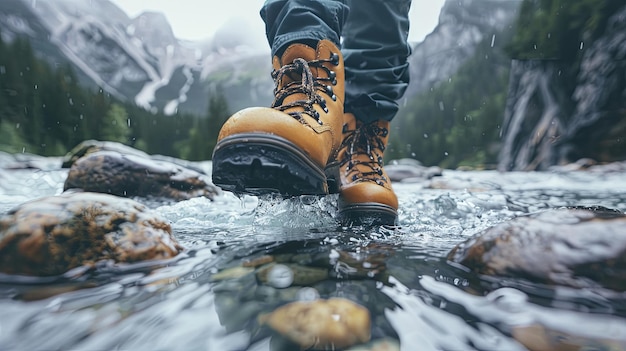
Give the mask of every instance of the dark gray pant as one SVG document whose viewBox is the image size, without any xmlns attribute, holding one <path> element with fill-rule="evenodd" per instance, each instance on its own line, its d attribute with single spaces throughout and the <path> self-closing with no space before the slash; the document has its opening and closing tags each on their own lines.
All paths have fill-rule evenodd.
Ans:
<svg viewBox="0 0 626 351">
<path fill-rule="evenodd" d="M 265 23 L 267 38 L 274 56 L 277 52 L 281 52 L 291 43 L 323 40 L 328 39 L 340 47 L 344 57 L 346 76 L 346 87 L 345 112 L 354 113 L 359 120 L 368 122 L 380 119 L 391 120 L 398 111 L 398 101 L 403 95 L 409 83 L 409 75 L 407 58 L 410 54 L 410 48 L 407 42 L 409 26 L 408 13 L 412 0 L 267 0 L 261 10 L 260 14 Z"/>
</svg>

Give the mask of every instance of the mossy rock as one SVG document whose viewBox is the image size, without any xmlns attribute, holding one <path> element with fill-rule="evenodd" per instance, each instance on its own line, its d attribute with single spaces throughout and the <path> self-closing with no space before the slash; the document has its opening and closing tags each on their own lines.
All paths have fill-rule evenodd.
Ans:
<svg viewBox="0 0 626 351">
<path fill-rule="evenodd" d="M 116 263 L 131 263 L 149 260 L 174 258 L 183 249 L 172 235 L 169 223 L 152 212 L 145 206 L 133 200 L 100 193 L 65 193 L 60 195 L 46 197 L 24 203 L 0 218 L 0 273 L 40 276 L 60 275 L 74 268 L 93 265 L 99 261 L 110 260 Z"/>
</svg>

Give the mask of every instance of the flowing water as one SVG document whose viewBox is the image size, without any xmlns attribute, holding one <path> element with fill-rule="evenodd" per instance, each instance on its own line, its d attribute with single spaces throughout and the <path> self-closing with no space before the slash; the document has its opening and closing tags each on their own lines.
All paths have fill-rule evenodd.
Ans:
<svg viewBox="0 0 626 351">
<path fill-rule="evenodd" d="M 398 345 L 403 350 L 524 350 L 532 342 L 568 350 L 614 350 L 626 348 L 626 293 L 543 286 L 522 280 L 479 277 L 445 261 L 446 254 L 457 244 L 491 226 L 522 214 L 565 205 L 600 205 L 626 212 L 626 174 L 622 172 L 568 172 L 500 173 L 493 171 L 446 171 L 435 181 L 439 188 L 429 187 L 430 182 L 394 183 L 400 202 L 400 222 L 398 227 L 340 227 L 335 221 L 336 197 L 304 197 L 285 200 L 276 198 L 238 197 L 226 192 L 212 201 L 201 197 L 176 203 L 152 201 L 146 203 L 172 224 L 174 235 L 187 250 L 173 261 L 120 266 L 105 265 L 92 274 L 41 279 L 0 275 L 0 350 L 297 350 L 258 322 L 259 316 L 295 299 L 345 297 L 368 308 L 372 317 L 372 340 Z M 61 192 L 67 171 L 50 166 L 47 170 L 13 170 L 0 173 L 0 214 L 25 201 Z M 299 267 L 322 269 L 325 275 L 300 286 L 281 287 L 275 282 L 260 283 L 254 276 L 233 268 L 268 255 L 298 263 Z"/>
</svg>

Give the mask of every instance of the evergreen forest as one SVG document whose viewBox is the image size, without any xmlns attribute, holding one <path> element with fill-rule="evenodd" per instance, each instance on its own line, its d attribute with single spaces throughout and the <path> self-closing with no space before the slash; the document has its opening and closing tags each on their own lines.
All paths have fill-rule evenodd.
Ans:
<svg viewBox="0 0 626 351">
<path fill-rule="evenodd" d="M 47 156 L 62 156 L 82 141 L 91 139 L 98 140 L 117 141 L 152 154 L 159 154 L 196 161 L 211 159 L 212 147 L 211 141 L 217 137 L 216 125 L 220 125 L 230 114 L 225 98 L 218 93 L 207 95 L 210 104 L 206 117 L 180 113 L 172 115 L 151 112 L 137 106 L 131 102 L 120 101 L 100 89 L 93 91 L 81 85 L 73 69 L 68 65 L 53 67 L 46 61 L 37 57 L 27 39 L 17 38 L 11 42 L 3 42 L 0 35 L 0 151 L 12 153 L 29 153 Z"/>
</svg>

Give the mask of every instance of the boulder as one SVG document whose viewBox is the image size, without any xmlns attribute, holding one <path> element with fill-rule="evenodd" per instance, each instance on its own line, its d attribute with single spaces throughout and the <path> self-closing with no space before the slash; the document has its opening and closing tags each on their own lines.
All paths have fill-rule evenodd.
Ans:
<svg viewBox="0 0 626 351">
<path fill-rule="evenodd" d="M 152 213 L 147 207 L 133 200 L 100 193 L 69 193 L 46 197 L 23 203 L 0 218 L 0 273 L 42 276 L 60 275 L 74 268 L 85 266 L 91 266 L 100 261 L 111 260 L 116 263 L 129 263 L 147 260 L 168 259 L 177 255 L 182 249 L 173 236 L 168 222 Z"/>
<path fill-rule="evenodd" d="M 185 168 L 191 169 L 199 173 L 205 174 L 205 171 L 190 161 L 180 159 L 173 157 L 161 155 L 151 155 L 127 145 L 118 142 L 93 140 L 89 139 L 82 142 L 76 146 L 62 158 L 62 168 L 69 168 L 80 158 L 93 153 L 101 151 L 114 151 L 124 155 L 133 155 L 144 158 L 148 158 L 159 161 L 169 162 Z"/>
<path fill-rule="evenodd" d="M 191 169 L 165 161 L 159 161 L 138 155 L 121 153 L 117 151 L 104 150 L 86 154 L 75 161 L 71 167 L 64 185 L 64 190 L 73 189 L 80 189 L 84 191 L 104 193 L 127 197 L 151 197 L 168 198 L 179 201 L 202 196 L 212 199 L 220 192 L 219 188 L 212 184 L 208 176 Z"/>
<path fill-rule="evenodd" d="M 525 216 L 521 216 L 494 226 L 453 248 L 447 257 L 449 261 L 465 266 L 475 273 L 497 277 L 521 278 L 542 284 L 567 286 L 578 288 L 605 288 L 621 291 L 626 290 L 626 215 L 618 211 L 600 207 L 566 207 L 547 210 Z"/>
<path fill-rule="evenodd" d="M 109 141 L 85 140 L 76 146 L 63 157 L 62 168 L 70 168 L 78 159 L 95 152 L 102 151 L 114 151 L 123 154 L 133 155 L 146 158 L 150 157 L 147 153 L 121 143 Z"/>
</svg>

